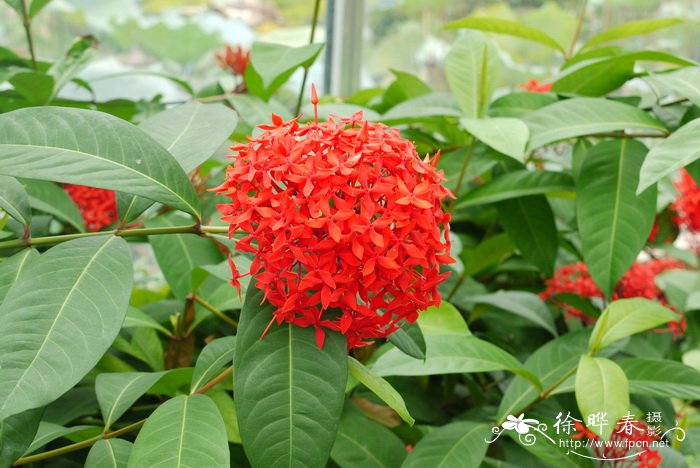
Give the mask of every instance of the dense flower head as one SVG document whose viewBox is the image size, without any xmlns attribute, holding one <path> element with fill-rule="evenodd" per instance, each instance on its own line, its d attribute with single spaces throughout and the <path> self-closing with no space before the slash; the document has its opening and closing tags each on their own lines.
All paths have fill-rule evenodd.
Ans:
<svg viewBox="0 0 700 468">
<path fill-rule="evenodd" d="M 261 125 L 262 133 L 233 148 L 233 165 L 227 169 L 226 180 L 216 191 L 231 198 L 231 203 L 218 206 L 223 220 L 230 223 L 230 235 L 240 229 L 248 234 L 236 243 L 237 250 L 256 254 L 250 270 L 265 299 L 275 306 L 274 321 L 315 327 L 318 346 L 323 346 L 324 329 L 337 330 L 345 334 L 350 348 L 368 344 L 367 339 L 385 337 L 404 321 L 415 322 L 418 311 L 440 303 L 437 287 L 449 274 L 440 272 L 441 265 L 450 263 L 449 215 L 442 210 L 440 201 L 453 195 L 442 184 L 445 175 L 434 167 L 439 157 L 420 159 L 413 144 L 400 136 L 399 130 L 363 120 L 361 112 L 350 118 L 300 124 L 297 119 L 285 122 L 274 114 L 271 125 Z M 234 286 L 241 276 L 232 264 Z"/>
<path fill-rule="evenodd" d="M 524 90 L 529 92 L 542 93 L 549 92 L 552 87 L 552 83 L 542 83 L 535 79 L 530 79 L 524 83 L 519 84 L 518 87 Z"/>
<path fill-rule="evenodd" d="M 638 420 L 625 421 L 624 418 L 618 421 L 608 441 L 603 441 L 599 444 L 591 444 L 597 458 L 613 461 L 614 466 L 635 466 L 639 468 L 656 468 L 663 460 L 658 451 L 647 447 L 653 447 L 653 443 L 661 440 L 653 428 Z M 576 420 L 575 425 L 576 433 L 570 437 L 574 439 L 586 439 L 599 441 L 598 435 L 589 430 L 582 422 Z"/>
<path fill-rule="evenodd" d="M 681 170 L 680 179 L 674 184 L 680 194 L 672 207 L 679 213 L 676 221 L 679 225 L 693 232 L 700 232 L 700 189 L 691 175 L 685 170 Z"/>
<path fill-rule="evenodd" d="M 88 231 L 98 231 L 104 227 L 109 225 L 118 220 L 115 192 L 111 190 L 70 184 L 64 184 L 63 188 L 77 206 L 83 218 Z"/>
<path fill-rule="evenodd" d="M 229 45 L 227 45 L 222 53 L 215 54 L 221 68 L 230 70 L 235 75 L 243 76 L 250 60 L 250 51 L 245 49 L 239 45 L 234 49 Z"/>
<path fill-rule="evenodd" d="M 635 262 L 619 281 L 613 293 L 613 299 L 640 297 L 658 301 L 667 306 L 667 301 L 664 293 L 656 284 L 655 279 L 657 275 L 667 270 L 684 268 L 682 262 L 674 259 L 655 259 L 645 262 Z M 592 279 L 585 263 L 581 262 L 575 264 L 565 265 L 557 269 L 552 278 L 546 281 L 546 290 L 539 294 L 542 299 L 547 300 L 559 294 L 572 294 L 586 298 L 603 298 L 603 294 Z M 585 323 L 594 322 L 594 318 L 577 309 L 566 304 L 561 304 L 569 316 L 577 317 Z M 674 333 L 680 333 L 683 327 L 683 320 L 677 323 L 673 322 L 668 325 Z"/>
</svg>

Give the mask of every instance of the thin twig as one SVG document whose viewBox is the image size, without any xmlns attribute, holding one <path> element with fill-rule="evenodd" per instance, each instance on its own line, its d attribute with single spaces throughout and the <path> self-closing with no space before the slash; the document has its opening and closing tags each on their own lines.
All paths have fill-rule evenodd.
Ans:
<svg viewBox="0 0 700 468">
<path fill-rule="evenodd" d="M 315 0 L 313 13 L 312 17 L 311 30 L 310 35 L 309 44 L 313 44 L 319 16 L 321 0 Z M 299 115 L 301 108 L 302 103 L 307 80 L 308 76 L 309 67 L 304 67 L 304 71 L 300 90 L 295 110 L 294 115 Z"/>
<path fill-rule="evenodd" d="M 33 69 L 36 70 L 37 68 L 36 58 L 34 48 L 33 40 L 31 32 L 31 19 L 29 16 L 26 3 L 26 0 L 21 0 L 20 5 L 22 13 L 22 21 L 25 33 Z"/>
<path fill-rule="evenodd" d="M 200 296 L 198 295 L 193 295 L 194 300 L 203 307 L 233 327 L 237 329 L 238 323 L 236 320 L 231 318 L 227 316 L 221 311 L 216 308 L 209 303 Z"/>
<path fill-rule="evenodd" d="M 587 4 L 587 0 L 583 0 L 577 23 L 573 38 L 571 42 L 568 50 L 565 56 L 566 59 L 569 59 L 573 54 L 576 43 L 578 40 L 581 32 L 583 20 L 584 20 L 586 11 Z"/>
</svg>

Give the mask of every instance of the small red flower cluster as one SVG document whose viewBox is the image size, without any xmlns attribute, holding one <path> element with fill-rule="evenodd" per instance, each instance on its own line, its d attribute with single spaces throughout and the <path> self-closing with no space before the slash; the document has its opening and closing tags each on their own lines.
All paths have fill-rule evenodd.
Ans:
<svg viewBox="0 0 700 468">
<path fill-rule="evenodd" d="M 230 234 L 241 229 L 249 234 L 235 244 L 238 250 L 256 254 L 249 273 L 256 276 L 256 286 L 264 292 L 264 298 L 277 308 L 272 321 L 315 327 L 318 347 L 322 347 L 325 337 L 324 328 L 345 333 L 349 349 L 367 344 L 364 340 L 383 337 L 395 331 L 402 320 L 415 322 L 418 311 L 440 303 L 437 287 L 450 273 L 440 273 L 440 266 L 450 263 L 449 215 L 441 209 L 441 200 L 453 194 L 441 184 L 445 176 L 435 168 L 438 158 L 421 160 L 413 144 L 400 136 L 399 130 L 363 120 L 360 112 L 349 118 L 299 124 L 296 119 L 286 122 L 274 114 L 271 125 L 260 125 L 264 132 L 233 148 L 234 164 L 228 168 L 225 182 L 215 190 L 231 198 L 231 203 L 218 206 L 223 220 L 230 223 Z M 242 276 L 232 264 L 233 284 Z M 312 103 L 318 102 L 313 92 Z"/>
<path fill-rule="evenodd" d="M 247 67 L 250 60 L 250 51 L 242 48 L 239 44 L 234 50 L 230 45 L 227 45 L 222 53 L 217 53 L 216 58 L 219 63 L 219 66 L 224 69 L 228 69 L 235 75 L 244 76 Z"/>
<path fill-rule="evenodd" d="M 70 184 L 64 184 L 63 188 L 77 206 L 85 222 L 87 231 L 98 231 L 104 227 L 109 225 L 118 220 L 115 192 L 110 190 Z"/>
<path fill-rule="evenodd" d="M 529 79 L 527 82 L 519 84 L 518 87 L 524 90 L 529 92 L 542 93 L 549 92 L 552 87 L 552 83 L 541 83 L 537 80 L 533 79 Z"/>
<path fill-rule="evenodd" d="M 601 441 L 601 446 L 592 445 L 598 459 L 615 460 L 614 466 L 635 466 L 639 468 L 656 468 L 663 460 L 658 451 L 645 448 L 652 446 L 652 443 L 659 440 L 659 436 L 648 426 L 642 422 L 636 420 L 631 423 L 625 423 L 620 420 L 608 441 Z M 579 421 L 575 421 L 576 434 L 571 436 L 572 439 L 581 439 L 585 437 L 590 440 L 598 440 L 599 436 L 591 431 Z M 637 457 L 632 458 L 633 453 L 638 453 Z M 634 463 L 635 459 L 638 464 Z"/>
<path fill-rule="evenodd" d="M 635 262 L 618 283 L 613 293 L 613 299 L 640 297 L 659 301 L 661 304 L 668 305 L 665 296 L 655 283 L 655 277 L 666 270 L 683 268 L 683 264 L 679 260 L 669 259 L 655 259 L 644 263 Z M 603 295 L 591 277 L 587 267 L 583 262 L 560 267 L 546 283 L 547 287 L 540 295 L 543 300 L 547 300 L 558 294 L 574 294 L 585 298 L 603 297 Z M 587 324 L 594 322 L 595 318 L 587 315 L 583 312 L 564 303 L 562 306 L 569 316 L 577 317 L 583 322 Z M 680 323 L 673 322 L 668 325 L 675 334 L 681 333 L 683 326 L 683 318 Z"/>
<path fill-rule="evenodd" d="M 693 232 L 700 232 L 700 189 L 694 179 L 687 171 L 682 169 L 680 178 L 675 184 L 676 188 L 679 192 L 679 196 L 672 207 L 679 213 L 676 219 L 677 224 Z"/>
</svg>

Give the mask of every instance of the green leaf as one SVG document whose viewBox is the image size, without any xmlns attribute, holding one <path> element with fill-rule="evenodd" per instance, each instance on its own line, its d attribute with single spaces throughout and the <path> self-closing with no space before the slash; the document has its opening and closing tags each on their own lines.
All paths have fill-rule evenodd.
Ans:
<svg viewBox="0 0 700 468">
<path fill-rule="evenodd" d="M 71 388 L 95 365 L 117 336 L 128 305 L 133 276 L 131 255 L 127 244 L 123 239 L 111 236 L 100 236 L 69 241 L 51 249 L 29 264 L 9 291 L 0 308 L 0 335 L 4 337 L 0 345 L 0 419 L 51 402 Z M 19 341 L 23 347 L 16 347 Z"/>
<path fill-rule="evenodd" d="M 651 396 L 693 400 L 700 400 L 700 371 L 676 361 L 631 358 L 620 360 L 618 363 L 625 373 L 629 381 L 629 390 L 631 394 L 647 395 Z"/>
<path fill-rule="evenodd" d="M 89 429 L 95 429 L 95 426 L 80 425 L 78 426 L 66 427 L 45 421 L 41 421 L 34 439 L 24 455 L 27 455 L 37 450 L 41 447 L 57 439 Z"/>
<path fill-rule="evenodd" d="M 693 162 L 700 159 L 700 119 L 695 119 L 683 126 L 650 150 L 641 167 L 637 194 L 643 191 L 660 180 L 664 177 Z"/>
<path fill-rule="evenodd" d="M 191 234 L 169 234 L 148 236 L 157 261 L 175 296 L 182 299 L 192 292 L 192 273 L 195 267 L 207 264 L 217 264 L 223 260 L 222 255 L 215 243 L 210 239 Z M 175 213 L 174 213 L 147 220 L 146 227 L 171 227 L 192 224 L 190 219 Z"/>
<path fill-rule="evenodd" d="M 472 206 L 534 195 L 561 192 L 574 192 L 574 182 L 569 175 L 561 172 L 519 170 L 510 172 L 499 176 L 484 184 L 468 192 L 465 196 L 461 197 L 456 205 L 456 209 Z"/>
<path fill-rule="evenodd" d="M 558 250 L 558 237 L 554 215 L 547 199 L 540 194 L 500 201 L 496 205 L 501 223 L 509 236 L 518 249 L 523 258 L 536 266 L 548 277 L 552 275 Z"/>
<path fill-rule="evenodd" d="M 587 96 L 603 96 L 620 87 L 629 80 L 635 77 L 634 68 L 635 60 L 625 57 L 614 57 L 605 59 L 585 61 L 564 69 L 560 75 L 553 81 L 552 91 L 559 93 L 572 93 Z"/>
<path fill-rule="evenodd" d="M 116 193 L 117 210 L 119 217 L 119 224 L 123 226 L 137 218 L 141 214 L 151 206 L 153 205 L 153 201 L 145 198 L 121 192 Z"/>
<path fill-rule="evenodd" d="M 247 94 L 233 94 L 227 98 L 237 112 L 241 120 L 251 127 L 255 127 L 261 123 L 269 121 L 273 113 L 282 116 L 284 120 L 288 120 L 293 117 L 288 109 L 272 98 L 268 103 L 256 96 Z"/>
<path fill-rule="evenodd" d="M 468 17 L 445 24 L 445 28 L 450 29 L 466 28 L 479 30 L 518 37 L 548 46 L 565 54 L 564 48 L 553 38 L 541 30 L 526 25 L 522 23 L 503 19 L 479 17 Z"/>
<path fill-rule="evenodd" d="M 525 369 L 538 376 L 544 388 L 548 388 L 571 372 L 575 370 L 581 355 L 587 351 L 588 331 L 582 331 L 561 336 L 548 342 L 536 350 L 527 360 L 524 365 Z M 509 414 L 517 415 L 517 412 L 538 398 L 540 392 L 521 376 L 516 376 L 507 388 L 498 408 L 498 419 L 503 420 Z"/>
<path fill-rule="evenodd" d="M 382 122 L 393 125 L 404 123 L 410 123 L 427 118 L 442 117 L 448 116 L 453 117 L 458 117 L 462 115 L 459 105 L 455 102 L 455 98 L 452 94 L 443 92 L 439 93 L 432 93 L 420 96 L 404 101 L 388 110 L 381 118 Z"/>
<path fill-rule="evenodd" d="M 172 336 L 172 333 L 144 312 L 134 307 L 129 306 L 122 328 L 136 328 L 140 327 L 151 328 L 161 332 L 167 336 Z"/>
<path fill-rule="evenodd" d="M 464 118 L 459 121 L 465 129 L 474 136 L 492 148 L 517 160 L 522 162 L 529 135 L 529 128 L 519 119 L 515 118 L 495 117 L 497 118 L 479 119 Z"/>
<path fill-rule="evenodd" d="M 212 390 L 207 392 L 207 395 L 213 400 L 220 412 L 225 423 L 228 441 L 238 444 L 242 444 L 238 423 L 237 412 L 235 404 L 229 393 L 224 390 Z"/>
<path fill-rule="evenodd" d="M 28 14 L 29 18 L 32 18 L 38 14 L 51 0 L 32 0 L 30 5 Z"/>
<path fill-rule="evenodd" d="M 2 261 L 0 271 L 0 304 L 2 303 L 9 289 L 17 280 L 20 276 L 23 270 L 32 262 L 39 258 L 39 254 L 35 249 L 27 248 Z"/>
<path fill-rule="evenodd" d="M 97 442 L 90 450 L 85 461 L 84 468 L 126 468 L 133 446 L 131 442 L 125 440 L 111 438 L 113 439 L 104 439 Z"/>
<path fill-rule="evenodd" d="M 645 77 L 648 82 L 654 86 L 665 90 L 669 90 L 687 99 L 697 106 L 700 106 L 700 67 L 694 66 L 666 73 L 660 73 Z"/>
<path fill-rule="evenodd" d="M 577 221 L 581 238 L 583 257 L 593 279 L 606 297 L 610 297 L 618 281 L 632 265 L 646 242 L 655 217 L 657 190 L 655 186 L 650 188 L 637 197 L 635 193 L 639 178 L 639 171 L 647 151 L 643 144 L 635 140 L 622 139 L 602 142 L 592 147 L 585 156 L 577 183 Z"/>
<path fill-rule="evenodd" d="M 31 105 L 42 106 L 48 104 L 52 98 L 54 86 L 54 80 L 52 76 L 42 73 L 33 71 L 15 73 L 8 81 L 20 95 L 22 95 Z"/>
<path fill-rule="evenodd" d="M 0 209 L 5 211 L 13 218 L 28 228 L 31 219 L 31 210 L 29 198 L 22 184 L 12 177 L 0 176 Z"/>
<path fill-rule="evenodd" d="M 510 117 L 521 118 L 530 113 L 540 108 L 557 102 L 556 96 L 546 93 L 522 92 L 516 92 L 499 97 L 490 104 L 489 115 L 493 117 Z"/>
<path fill-rule="evenodd" d="M 104 113 L 79 109 L 49 107 L 22 109 L 0 115 L 0 174 L 84 185 L 133 193 L 171 206 L 198 215 L 198 202 L 193 188 L 186 174 L 164 148 L 136 127 L 122 120 Z"/>
<path fill-rule="evenodd" d="M 373 468 L 399 468 L 407 453 L 404 443 L 390 430 L 376 422 L 365 417 L 352 401 L 348 400 L 345 405 L 335 441 L 331 453 L 331 457 L 339 466 Z"/>
<path fill-rule="evenodd" d="M 523 291 L 498 291 L 496 293 L 466 297 L 463 301 L 474 304 L 488 304 L 504 311 L 518 315 L 536 324 L 556 336 L 557 332 L 552 315 L 547 307 L 544 303 L 537 295 Z"/>
<path fill-rule="evenodd" d="M 409 413 L 402 396 L 384 379 L 352 357 L 348 355 L 348 370 L 351 375 L 370 390 L 390 407 L 405 421 L 411 426 L 414 424 L 415 420 Z"/>
<path fill-rule="evenodd" d="M 632 298 L 630 299 L 622 299 L 612 302 L 603 312 L 596 323 L 589 342 L 589 348 L 591 352 L 595 352 L 624 337 L 647 330 L 678 319 L 677 315 L 657 302 L 641 298 Z"/>
<path fill-rule="evenodd" d="M 468 34 L 463 34 L 453 44 L 445 60 L 445 72 L 451 90 L 462 111 L 464 117 L 475 119 L 481 117 L 488 107 L 497 79 L 499 68 L 499 60 L 495 46 L 480 33 L 469 31 Z"/>
<path fill-rule="evenodd" d="M 103 373 L 98 375 L 95 381 L 95 390 L 105 425 L 105 430 L 109 429 L 129 408 L 135 402 L 159 380 L 163 377 L 164 372 L 149 373 L 137 372 L 121 372 L 119 373 Z"/>
<path fill-rule="evenodd" d="M 98 43 L 97 39 L 91 35 L 86 35 L 80 37 L 72 43 L 65 55 L 59 60 L 54 63 L 47 73 L 55 78 L 55 83 L 51 95 L 51 99 L 55 98 L 64 85 L 71 81 L 75 76 L 95 55 Z"/>
<path fill-rule="evenodd" d="M 238 118 L 235 112 L 221 104 L 203 104 L 192 102 L 158 113 L 142 122 L 139 127 L 169 151 L 180 164 L 185 171 L 189 172 L 208 159 L 225 144 L 236 126 Z"/>
<path fill-rule="evenodd" d="M 382 106 L 391 107 L 412 98 L 431 93 L 433 89 L 418 77 L 410 73 L 393 69 L 389 69 L 395 78 L 387 88 L 383 95 Z"/>
<path fill-rule="evenodd" d="M 307 67 L 311 65 L 319 54 L 323 47 L 323 44 L 316 43 L 298 47 L 291 47 L 279 44 L 275 44 L 259 42 L 255 42 L 252 47 L 250 64 L 260 77 L 263 89 L 267 91 L 277 89 L 285 82 L 298 67 Z"/>
<path fill-rule="evenodd" d="M 187 396 L 178 396 L 162 404 L 148 419 L 135 440 L 128 464 L 132 468 L 163 466 L 174 468 L 195 467 L 224 467 L 230 465 L 230 457 L 225 426 L 219 411 L 213 401 L 208 396 L 196 394 Z"/>
<path fill-rule="evenodd" d="M 417 322 L 422 329 L 426 343 L 426 358 L 422 360 L 408 356 L 393 346 L 379 357 L 372 367 L 372 371 L 381 376 L 410 376 L 481 372 L 500 370 L 520 371 L 521 367 L 520 362 L 502 349 L 488 342 L 472 336 L 459 312 L 444 300 L 439 308 L 432 307 L 420 314 Z"/>
<path fill-rule="evenodd" d="M 501 263 L 513 254 L 515 247 L 506 233 L 500 233 L 488 238 L 480 243 L 473 250 L 466 250 L 460 255 L 465 265 L 463 274 L 465 277 L 472 276 Z"/>
<path fill-rule="evenodd" d="M 667 133 L 665 127 L 659 122 L 640 109 L 622 103 L 596 98 L 574 98 L 561 101 L 542 108 L 528 115 L 523 119 L 530 129 L 530 141 L 528 151 L 560 140 L 603 132 L 630 130 L 651 130 L 651 133 Z"/>
<path fill-rule="evenodd" d="M 682 18 L 664 18 L 662 19 L 648 19 L 624 23 L 613 27 L 594 35 L 585 42 L 581 48 L 581 50 L 602 44 L 634 36 L 643 35 L 684 22 Z"/>
<path fill-rule="evenodd" d="M 576 400 L 584 421 L 588 421 L 588 416 L 603 412 L 610 423 L 606 426 L 596 426 L 592 425 L 588 428 L 607 441 L 614 428 L 614 422 L 618 420 L 628 412 L 630 405 L 628 385 L 628 381 L 622 369 L 610 359 L 583 355 L 580 360 L 576 376 L 575 390 Z"/>
<path fill-rule="evenodd" d="M 204 347 L 197 359 L 191 385 L 191 393 L 195 392 L 208 382 L 219 374 L 224 367 L 230 366 L 233 360 L 235 350 L 236 336 L 229 336 L 217 339 L 211 342 Z"/>
<path fill-rule="evenodd" d="M 407 323 L 397 330 L 388 336 L 388 340 L 404 353 L 418 359 L 424 359 L 426 346 L 422 332 L 419 326 L 415 323 Z"/>
<path fill-rule="evenodd" d="M 52 215 L 58 219 L 69 224 L 74 227 L 80 232 L 85 232 L 85 223 L 78 208 L 65 191 L 57 185 L 51 182 L 47 181 L 28 179 L 21 180 L 29 197 L 30 203 L 32 208 L 46 213 Z"/>
<path fill-rule="evenodd" d="M 27 451 L 31 444 L 37 432 L 44 409 L 41 407 L 22 412 L 9 417 L 0 422 L 0 466 L 5 467 L 9 467 Z"/>
<path fill-rule="evenodd" d="M 422 438 L 414 448 L 407 458 L 401 468 L 443 467 L 458 466 L 462 468 L 479 468 L 489 446 L 485 441 L 491 433 L 490 427 L 486 424 L 467 421 L 457 421 L 438 428 L 430 432 Z"/>
<path fill-rule="evenodd" d="M 275 322 L 261 341 L 261 336 L 272 319 L 275 308 L 268 303 L 261 305 L 263 293 L 251 284 L 247 293 L 238 330 L 234 366 L 234 383 L 240 431 L 246 453 L 252 466 L 325 466 L 331 450 L 342 411 L 347 374 L 346 342 L 342 334 L 327 331 L 323 350 L 317 347 L 313 327 L 304 328 L 286 323 L 277 326 Z"/>
</svg>

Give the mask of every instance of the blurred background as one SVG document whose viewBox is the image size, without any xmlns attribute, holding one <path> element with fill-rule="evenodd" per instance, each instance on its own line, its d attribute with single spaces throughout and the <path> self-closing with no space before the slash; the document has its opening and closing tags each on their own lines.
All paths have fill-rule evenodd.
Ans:
<svg viewBox="0 0 700 468">
<path fill-rule="evenodd" d="M 187 99 L 188 95 L 173 78 L 182 78 L 197 88 L 227 75 L 217 64 L 215 56 L 227 44 L 248 48 L 254 40 L 298 46 L 308 43 L 314 1 L 294 0 L 53 0 L 33 23 L 38 58 L 52 60 L 61 56 L 77 35 L 92 34 L 99 40 L 98 56 L 80 75 L 93 86 L 96 100 L 123 98 L 167 103 Z M 568 45 L 582 4 L 580 0 L 457 1 L 443 0 L 337 0 L 321 2 L 320 18 L 314 41 L 324 42 L 334 27 L 343 29 L 344 52 L 335 54 L 334 64 L 329 56 L 316 62 L 310 71 L 309 83 L 316 83 L 326 91 L 346 95 L 358 89 L 386 85 L 392 80 L 391 69 L 411 71 L 439 90 L 447 88 L 442 65 L 449 45 L 459 31 L 442 29 L 446 22 L 470 15 L 514 19 L 545 30 L 556 39 Z M 621 22 L 654 17 L 684 17 L 690 22 L 657 33 L 628 40 L 630 48 L 663 50 L 700 61 L 700 2 L 696 0 L 592 0 L 587 3 L 582 38 Z M 510 37 L 493 35 L 501 49 L 501 60 L 510 71 L 501 75 L 498 85 L 512 87 L 531 78 L 547 81 L 555 70 L 557 58 L 544 46 Z M 14 11 L 0 3 L 0 45 L 27 54 L 24 31 Z M 334 67 L 336 75 L 353 76 L 342 88 L 331 89 L 326 71 Z M 88 92 L 71 83 L 62 92 L 63 97 L 90 99 Z M 298 89 L 301 81 L 301 69 L 288 83 L 289 89 Z"/>
</svg>

